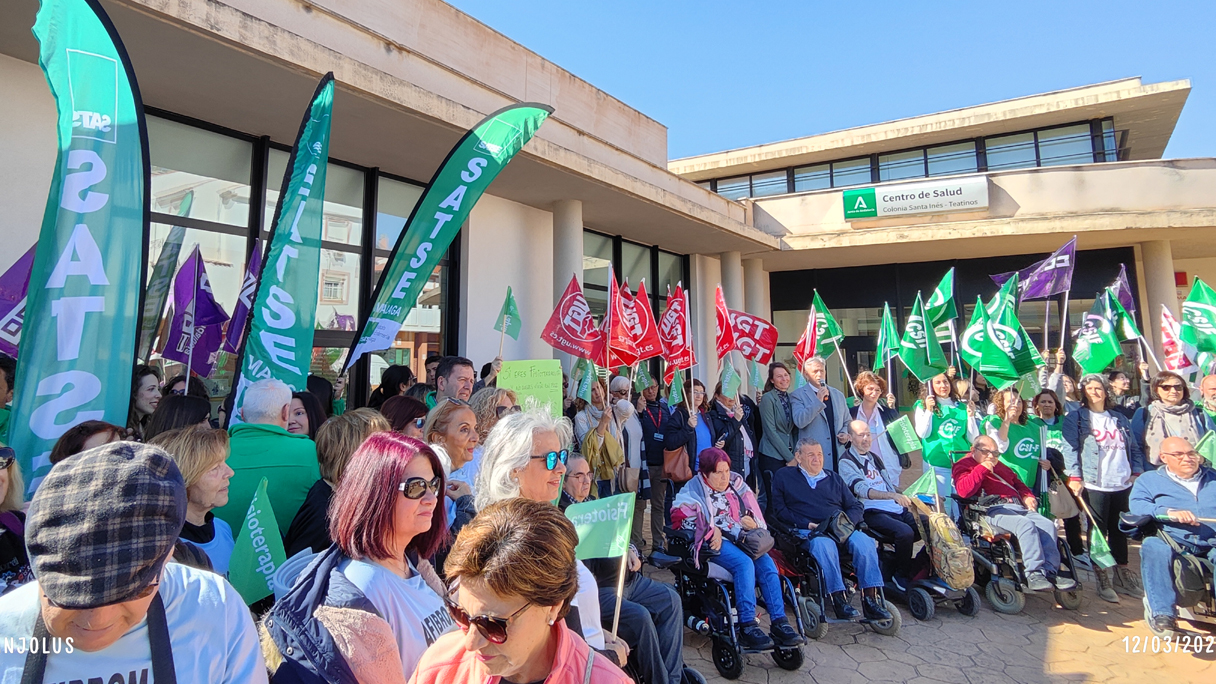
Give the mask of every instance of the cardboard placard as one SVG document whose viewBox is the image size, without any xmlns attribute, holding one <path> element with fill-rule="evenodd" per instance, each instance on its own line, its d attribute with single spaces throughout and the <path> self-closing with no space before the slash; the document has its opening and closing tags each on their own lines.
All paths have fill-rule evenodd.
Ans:
<svg viewBox="0 0 1216 684">
<path fill-rule="evenodd" d="M 560 361 L 553 359 L 537 360 L 504 361 L 502 368 L 497 377 L 497 387 L 515 391 L 519 406 L 526 408 L 528 399 L 533 399 L 537 406 L 547 406 L 554 417 L 560 417 L 563 407 L 562 382 L 562 370 Z"/>
</svg>

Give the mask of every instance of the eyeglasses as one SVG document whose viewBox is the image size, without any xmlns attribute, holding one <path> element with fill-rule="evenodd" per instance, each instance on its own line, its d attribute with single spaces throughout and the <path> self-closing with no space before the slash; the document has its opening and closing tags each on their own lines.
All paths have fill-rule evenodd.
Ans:
<svg viewBox="0 0 1216 684">
<path fill-rule="evenodd" d="M 187 389 L 171 389 L 168 393 L 172 395 L 183 396 L 187 395 L 186 394 Z"/>
<path fill-rule="evenodd" d="M 558 461 L 563 465 L 567 463 L 569 455 L 569 451 L 564 449 L 560 451 L 552 451 L 543 455 L 534 455 L 530 457 L 533 459 L 545 459 L 546 468 L 551 471 L 555 469 Z"/>
<path fill-rule="evenodd" d="M 0 470 L 4 470 L 11 466 L 15 461 L 15 451 L 10 447 L 0 447 Z"/>
<path fill-rule="evenodd" d="M 498 418 L 500 419 L 507 415 L 518 413 L 522 411 L 521 407 L 517 405 L 514 405 L 509 407 L 503 406 L 497 406 L 495 410 Z"/>
<path fill-rule="evenodd" d="M 1195 460 L 1199 459 L 1199 454 L 1194 450 L 1188 450 L 1190 451 L 1176 452 L 1164 452 L 1160 453 L 1160 457 L 1186 458 Z"/>
<path fill-rule="evenodd" d="M 436 476 L 429 481 L 419 477 L 411 478 L 400 484 L 398 488 L 404 495 L 407 499 L 416 500 L 421 499 L 425 494 L 428 489 L 435 495 L 438 496 L 442 479 L 440 476 Z"/>
<path fill-rule="evenodd" d="M 1000 452 L 996 450 L 979 447 L 975 447 L 975 451 L 980 454 L 986 456 L 990 456 L 999 455 Z"/>
<path fill-rule="evenodd" d="M 492 643 L 500 645 L 507 642 L 509 622 L 519 615 L 533 603 L 529 602 L 506 618 L 481 615 L 472 617 L 449 597 L 445 597 L 445 603 L 451 617 L 466 633 L 471 625 L 477 628 L 481 635 Z"/>
<path fill-rule="evenodd" d="M 628 396 L 630 390 L 626 389 L 611 391 L 611 395 L 616 396 Z"/>
<path fill-rule="evenodd" d="M 1158 387 L 1162 390 L 1167 391 L 1182 392 L 1184 388 L 1184 385 L 1178 384 L 1163 384 Z"/>
<path fill-rule="evenodd" d="M 568 474 L 567 479 L 578 482 L 580 482 L 591 479 L 591 473 L 583 473 L 579 472 L 581 473 Z"/>
</svg>

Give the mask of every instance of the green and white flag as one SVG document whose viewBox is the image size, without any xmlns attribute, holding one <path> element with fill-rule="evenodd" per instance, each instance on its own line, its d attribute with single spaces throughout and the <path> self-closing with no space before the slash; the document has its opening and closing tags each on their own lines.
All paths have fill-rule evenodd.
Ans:
<svg viewBox="0 0 1216 684">
<path fill-rule="evenodd" d="M 929 334 L 928 322 L 925 317 L 923 304 L 918 291 L 913 309 L 906 323 L 904 334 L 900 343 L 899 356 L 910 372 L 922 382 L 928 382 L 930 378 L 945 371 L 948 365 L 946 357 L 935 335 Z"/>
<path fill-rule="evenodd" d="M 988 321 L 987 311 L 981 298 L 977 297 L 971 320 L 961 336 L 959 346 L 959 353 L 963 360 L 974 369 L 978 369 L 982 358 L 983 345 Z"/>
<path fill-rule="evenodd" d="M 932 498 L 936 496 L 938 492 L 935 470 L 929 468 L 922 475 L 902 492 L 905 496 L 912 497 L 924 495 Z"/>
<path fill-rule="evenodd" d="M 742 379 L 728 357 L 724 362 L 720 378 L 723 396 L 728 397 L 738 398 L 738 391 L 742 383 Z"/>
<path fill-rule="evenodd" d="M 1098 528 L 1096 522 L 1091 522 L 1090 529 L 1090 543 L 1089 554 L 1092 561 L 1103 569 L 1109 569 L 1115 567 L 1117 564 L 1110 550 L 1107 540 Z"/>
<path fill-rule="evenodd" d="M 282 538 L 267 490 L 268 479 L 264 477 L 255 491 L 243 523 L 237 534 L 229 565 L 229 581 L 249 606 L 273 593 L 273 578 L 276 571 L 287 560 Z"/>
<path fill-rule="evenodd" d="M 144 255 L 150 218 L 147 131 L 134 71 L 115 29 L 99 3 L 82 0 L 42 0 L 32 31 L 40 44 L 39 62 L 57 106 L 57 155 L 30 275 L 9 433 L 31 494 L 51 466 L 48 458 L 53 445 L 66 430 L 86 420 L 100 420 L 125 426 L 130 399 L 130 379 L 136 353 L 144 278 Z"/>
<path fill-rule="evenodd" d="M 685 402 L 684 387 L 684 375 L 682 370 L 678 369 L 674 371 L 674 373 L 669 389 L 668 396 L 668 405 L 673 408 Z"/>
<path fill-rule="evenodd" d="M 980 363 L 977 369 L 996 389 L 1005 389 L 1013 385 L 1025 374 L 1035 372 L 1044 363 L 1016 316 L 1018 277 L 1015 273 L 1003 286 L 987 307 L 988 320 L 985 330 Z"/>
<path fill-rule="evenodd" d="M 640 393 L 650 386 L 654 381 L 649 371 L 648 362 L 643 361 L 638 364 L 636 373 L 634 375 L 634 389 Z"/>
<path fill-rule="evenodd" d="M 512 288 L 508 286 L 507 293 L 496 323 L 493 330 L 502 332 L 513 339 L 518 341 L 522 326 L 518 308 L 512 292 Z"/>
<path fill-rule="evenodd" d="M 303 391 L 310 369 L 320 266 L 321 233 L 334 87 L 333 74 L 329 73 L 321 79 L 304 117 L 289 159 L 275 211 L 266 253 L 250 313 L 250 328 L 244 339 L 238 363 L 239 379 L 235 389 L 234 407 L 241 408 L 245 391 L 253 382 L 270 378 L 279 379 L 294 390 Z M 229 420 L 239 422 L 239 410 L 234 410 Z"/>
<path fill-rule="evenodd" d="M 890 359 L 898 354 L 900 337 L 892 316 L 889 303 L 884 302 L 884 310 L 877 341 L 875 368 L 876 371 L 882 370 L 888 363 Z"/>
<path fill-rule="evenodd" d="M 749 383 L 753 392 L 761 390 L 764 386 L 766 382 L 765 374 L 760 364 L 753 359 L 750 363 Z"/>
<path fill-rule="evenodd" d="M 185 235 L 186 228 L 181 226 L 172 226 L 164 242 L 146 288 L 140 328 L 140 340 L 136 357 L 146 362 L 150 359 L 152 347 L 168 298 L 170 287 L 177 265 Z M 193 189 L 184 195 L 179 205 L 177 213 L 179 217 L 189 216 L 193 198 Z"/>
<path fill-rule="evenodd" d="M 1120 339 L 1116 331 L 1109 290 L 1104 291 L 1095 301 L 1091 309 L 1086 315 L 1078 332 L 1073 358 L 1085 374 L 1103 372 L 1121 353 Z"/>
<path fill-rule="evenodd" d="M 1195 446 L 1195 450 L 1204 458 L 1210 467 L 1216 468 L 1216 432 L 1209 431 L 1201 438 Z"/>
<path fill-rule="evenodd" d="M 958 317 L 954 296 L 954 268 L 952 267 L 944 276 L 930 297 L 925 303 L 925 315 L 933 328 L 940 343 L 945 344 L 953 341 L 948 322 Z"/>
<path fill-rule="evenodd" d="M 1119 301 L 1117 294 L 1108 286 L 1104 294 L 1107 295 L 1110 305 L 1115 332 L 1121 342 L 1139 340 L 1142 336 L 1137 326 L 1133 316 L 1128 313 Z"/>
<path fill-rule="evenodd" d="M 592 402 L 592 388 L 594 384 L 598 379 L 599 375 L 594 364 L 588 361 L 587 366 L 578 381 L 576 397 L 587 402 Z"/>
<path fill-rule="evenodd" d="M 893 441 L 898 452 L 902 454 L 908 454 L 922 449 L 922 443 L 906 414 L 886 426 L 886 431 Z"/>
<path fill-rule="evenodd" d="M 816 289 L 814 292 L 813 307 L 816 312 L 816 344 L 815 355 L 825 358 L 836 350 L 837 346 L 844 338 L 842 329 L 820 297 Z"/>
<path fill-rule="evenodd" d="M 435 173 L 413 210 L 398 238 L 375 289 L 369 316 L 360 323 L 360 332 L 345 363 L 348 368 L 365 353 L 391 348 L 409 312 L 415 305 L 419 294 L 477 202 L 491 183 L 537 131 L 554 109 L 545 104 L 522 103 L 506 107 L 491 114 L 461 138 Z"/>
<path fill-rule="evenodd" d="M 636 494 L 628 493 L 583 503 L 570 505 L 564 513 L 573 524 L 579 536 L 579 543 L 576 549 L 576 557 L 580 560 L 621 557 L 628 551 L 636 498 Z"/>
<path fill-rule="evenodd" d="M 1201 279 L 1196 278 L 1190 293 L 1182 305 L 1182 317 L 1179 336 L 1182 342 L 1197 351 L 1216 354 L 1216 292 Z"/>
</svg>

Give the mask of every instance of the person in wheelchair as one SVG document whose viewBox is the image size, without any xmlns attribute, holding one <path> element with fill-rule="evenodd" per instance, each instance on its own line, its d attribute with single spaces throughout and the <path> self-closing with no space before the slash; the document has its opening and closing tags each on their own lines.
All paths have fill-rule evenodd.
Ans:
<svg viewBox="0 0 1216 684">
<path fill-rule="evenodd" d="M 1188 441 L 1180 437 L 1169 437 L 1162 441 L 1158 452 L 1163 462 L 1161 466 L 1140 476 L 1133 485 L 1129 503 L 1129 513 L 1134 516 L 1150 516 L 1161 521 L 1162 528 L 1184 551 L 1216 561 L 1216 530 L 1210 521 L 1216 517 L 1216 470 L 1211 469 Z M 1151 617 L 1150 626 L 1157 632 L 1176 630 L 1176 597 L 1172 570 L 1174 551 L 1166 541 L 1156 536 L 1144 538 L 1140 552 L 1142 581 Z"/>
<path fill-rule="evenodd" d="M 705 542 L 716 555 L 712 560 L 732 574 L 740 626 L 740 645 L 747 650 L 772 649 L 774 641 L 779 647 L 790 648 L 801 645 L 802 639 L 790 624 L 785 613 L 785 604 L 775 562 L 765 553 L 755 558 L 741 548 L 747 532 L 767 527 L 756 497 L 747 486 L 741 474 L 732 472 L 730 456 L 721 449 L 714 447 L 701 452 L 697 476 L 688 482 L 674 501 L 672 513 L 673 527 L 694 531 L 694 550 Z M 765 635 L 756 622 L 757 602 L 755 592 L 758 583 L 771 621 L 770 635 Z"/>
<path fill-rule="evenodd" d="M 849 601 L 841 572 L 838 543 L 824 532 L 828 523 L 843 512 L 856 525 L 863 521 L 863 506 L 853 495 L 839 474 L 825 470 L 823 449 L 819 442 L 804 437 L 797 443 L 794 464 L 774 473 L 770 513 L 779 521 L 807 538 L 806 544 L 820 567 L 837 619 L 850 620 L 858 618 L 858 613 Z M 870 620 L 888 620 L 892 617 L 885 607 L 880 591 L 884 582 L 878 559 L 877 542 L 860 530 L 853 530 L 846 542 L 863 595 L 862 603 L 864 616 Z"/>
<path fill-rule="evenodd" d="M 916 514 L 910 508 L 913 502 L 898 490 L 899 472 L 888 465 L 881 456 L 871 450 L 873 439 L 869 424 L 860 419 L 849 422 L 848 429 L 851 444 L 840 461 L 840 474 L 852 493 L 863 505 L 863 519 L 870 530 L 894 540 L 895 554 L 893 578 L 899 588 L 906 589 L 910 574 L 916 566 L 913 559 L 914 544 L 918 538 Z M 927 519 L 924 524 L 928 530 Z"/>
<path fill-rule="evenodd" d="M 976 438 L 970 452 L 952 466 L 952 476 L 957 494 L 963 498 L 994 497 L 995 501 L 984 514 L 989 524 L 998 530 L 1012 534 L 1016 537 L 1027 579 L 1027 587 L 1033 591 L 1069 591 L 1075 588 L 1076 582 L 1069 578 L 1056 576 L 1060 566 L 1060 554 L 1056 541 L 1056 531 L 1054 522 L 1037 513 L 1038 502 L 1031 491 L 1010 468 L 999 461 L 1000 451 L 992 438 L 985 435 Z"/>
</svg>

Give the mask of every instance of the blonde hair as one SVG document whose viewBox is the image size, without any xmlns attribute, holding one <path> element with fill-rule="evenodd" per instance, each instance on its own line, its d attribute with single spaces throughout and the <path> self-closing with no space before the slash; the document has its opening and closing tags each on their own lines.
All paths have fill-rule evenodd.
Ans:
<svg viewBox="0 0 1216 684">
<path fill-rule="evenodd" d="M 429 444 L 442 443 L 435 438 L 445 436 L 448 426 L 452 421 L 455 414 L 461 410 L 469 410 L 474 412 L 474 419 L 477 420 L 477 413 L 465 402 L 449 399 L 445 399 L 436 405 L 428 414 L 423 429 L 423 441 Z"/>
<path fill-rule="evenodd" d="M 391 431 L 391 426 L 385 417 L 373 409 L 359 408 L 331 418 L 321 425 L 316 435 L 316 448 L 321 477 L 336 487 L 352 455 L 366 439 L 374 433 Z"/>
<path fill-rule="evenodd" d="M 181 473 L 187 488 L 196 484 L 201 477 L 217 465 L 227 459 L 229 452 L 229 437 L 226 431 L 202 425 L 195 425 L 189 427 L 171 430 L 156 435 L 149 443 L 161 447 L 172 457 Z"/>
<path fill-rule="evenodd" d="M 513 390 L 501 388 L 485 387 L 473 395 L 469 402 L 469 407 L 474 411 L 477 422 L 477 430 L 479 437 L 479 441 L 484 441 L 499 419 L 496 409 L 504 396 L 510 399 L 513 405 L 518 403 L 517 395 Z"/>
<path fill-rule="evenodd" d="M 0 512 L 15 511 L 21 510 L 24 504 L 24 496 L 25 486 L 19 463 L 15 460 L 7 467 L 8 479 L 8 488 L 0 502 Z"/>
</svg>

